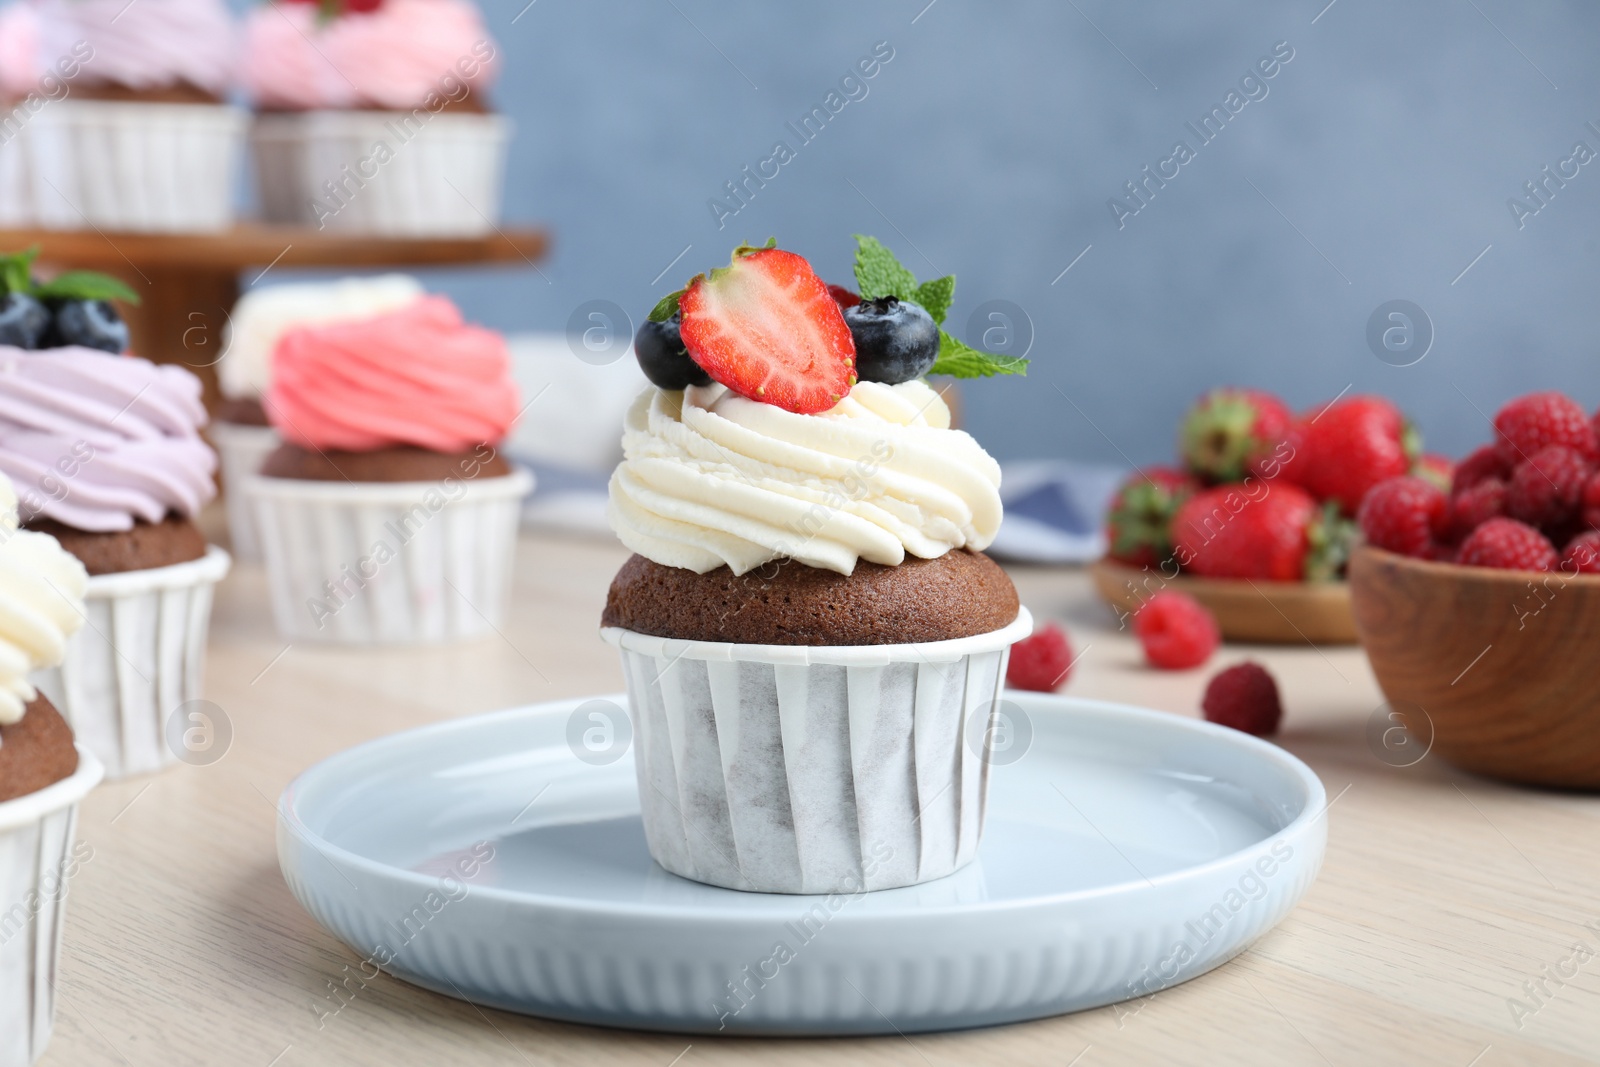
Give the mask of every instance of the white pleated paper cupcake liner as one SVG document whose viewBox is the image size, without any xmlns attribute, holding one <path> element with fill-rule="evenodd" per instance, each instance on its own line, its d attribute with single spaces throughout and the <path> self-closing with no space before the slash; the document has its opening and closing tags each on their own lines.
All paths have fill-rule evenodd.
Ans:
<svg viewBox="0 0 1600 1067">
<path fill-rule="evenodd" d="M 22 118 L 26 111 L 18 111 L 7 121 L 16 126 L 13 133 L 0 127 L 0 226 L 15 227 L 28 227 L 36 221 L 31 184 L 29 135 L 26 123 L 32 117 Z M 6 108 L 0 104 L 0 120 L 6 120 Z"/>
<path fill-rule="evenodd" d="M 79 746 L 79 769 L 70 777 L 37 792 L 0 804 L 0 1067 L 29 1067 L 42 1055 L 52 1033 L 55 1010 L 55 987 L 69 880 L 78 862 L 73 843 L 78 802 L 102 779 L 102 768 L 93 755 Z"/>
<path fill-rule="evenodd" d="M 1012 624 L 990 634 L 927 644 L 815 647 L 678 641 L 607 627 L 602 634 L 621 651 L 630 701 L 643 821 L 651 854 L 662 867 L 685 878 L 730 888 L 771 893 L 848 893 L 917 884 L 946 876 L 973 860 L 981 836 L 988 776 L 983 753 L 967 740 L 969 717 L 994 715 L 1011 644 L 1031 633 L 1031 615 L 1024 609 Z"/>
<path fill-rule="evenodd" d="M 69 641 L 62 665 L 37 672 L 31 679 L 69 721 L 80 745 L 95 753 L 111 779 L 158 771 L 178 759 L 167 742 L 166 721 L 178 707 L 200 698 L 214 586 L 227 574 L 232 560 L 225 550 L 211 545 L 200 559 L 164 567 L 91 576 L 85 600 L 86 623 Z"/>
<path fill-rule="evenodd" d="M 233 224 L 235 186 L 241 162 L 248 117 L 242 110 L 226 105 L 144 103 L 65 99 L 44 107 L 29 125 L 33 195 L 41 226 L 62 229 L 94 228 L 148 232 L 212 232 L 226 229 Z"/>
<path fill-rule="evenodd" d="M 330 111 L 257 116 L 251 135 L 264 214 L 269 221 L 310 225 L 331 231 L 401 235 L 478 235 L 490 232 L 499 221 L 503 194 L 506 150 L 512 123 L 499 115 L 443 113 L 434 115 L 422 112 Z"/>
<path fill-rule="evenodd" d="M 224 498 L 233 556 L 242 562 L 260 562 L 262 553 L 254 512 L 244 489 L 245 482 L 258 473 L 264 461 L 281 443 L 281 437 L 274 428 L 213 421 L 207 430 L 219 455 L 223 480 Z"/>
<path fill-rule="evenodd" d="M 510 475 L 443 482 L 369 483 L 357 484 L 262 477 L 248 479 L 245 487 L 256 513 L 277 626 L 286 640 L 366 645 L 439 643 L 488 635 L 503 625 L 512 583 L 512 568 L 523 498 L 533 489 L 533 474 L 520 468 Z"/>
</svg>

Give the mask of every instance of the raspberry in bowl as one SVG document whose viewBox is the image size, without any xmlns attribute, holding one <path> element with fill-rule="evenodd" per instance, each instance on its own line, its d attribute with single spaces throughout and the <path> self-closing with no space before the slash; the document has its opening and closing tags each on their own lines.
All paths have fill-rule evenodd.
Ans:
<svg viewBox="0 0 1600 1067">
<path fill-rule="evenodd" d="M 971 436 L 950 426 L 949 409 L 924 374 L 1017 373 L 1022 365 L 972 349 L 935 328 L 948 311 L 952 278 L 918 285 L 879 243 L 865 238 L 856 258 L 860 302 L 845 309 L 804 258 L 783 249 L 740 247 L 727 267 L 700 276 L 656 306 L 635 350 L 652 385 L 635 402 L 624 427 L 624 459 L 610 481 L 610 524 L 634 555 L 615 576 L 601 621 L 603 638 L 620 650 L 638 746 L 636 762 L 647 846 L 662 868 L 692 880 L 748 891 L 817 894 L 910 886 L 949 875 L 976 857 L 989 769 L 983 739 L 992 735 L 1010 647 L 1033 630 L 1009 577 L 984 554 L 1000 524 L 999 466 Z M 1054 650 L 1046 685 L 1065 677 L 1064 646 Z"/>
<path fill-rule="evenodd" d="M 1457 464 L 1450 498 L 1401 477 L 1370 490 L 1360 510 L 1365 541 L 1353 553 L 1349 571 L 1356 627 L 1384 694 L 1419 740 L 1431 739 L 1431 753 L 1468 771 L 1517 783 L 1600 790 L 1600 692 L 1592 682 L 1600 619 L 1600 540 L 1587 515 L 1587 486 L 1597 477 L 1594 429 L 1580 406 L 1558 393 L 1537 393 L 1508 402 L 1495 417 L 1496 440 Z"/>
</svg>

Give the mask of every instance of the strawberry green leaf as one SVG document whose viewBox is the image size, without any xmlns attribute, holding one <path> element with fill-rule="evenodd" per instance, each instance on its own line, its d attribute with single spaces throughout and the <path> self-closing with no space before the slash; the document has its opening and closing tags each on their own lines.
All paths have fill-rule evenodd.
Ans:
<svg viewBox="0 0 1600 1067">
<path fill-rule="evenodd" d="M 893 254 L 875 238 L 858 234 L 854 236 L 858 242 L 854 270 L 859 294 L 864 301 L 893 295 L 902 300 L 917 301 L 918 286 L 915 276 L 897 260 Z"/>
<path fill-rule="evenodd" d="M 917 287 L 915 295 L 912 299 L 926 310 L 937 324 L 943 324 L 954 296 L 955 275 L 948 275 L 943 277 L 923 283 Z"/>
<path fill-rule="evenodd" d="M 945 375 L 958 378 L 974 378 L 1001 375 L 1025 375 L 1029 361 L 1019 357 L 1011 357 L 984 352 L 965 344 L 941 329 L 940 333 L 941 343 L 938 359 L 928 371 L 928 375 Z"/>
<path fill-rule="evenodd" d="M 140 303 L 139 295 L 122 282 L 108 275 L 90 271 L 68 271 L 37 287 L 33 294 L 41 299 L 74 300 L 118 300 L 135 305 Z"/>
<path fill-rule="evenodd" d="M 658 322 L 664 322 L 669 320 L 677 313 L 680 299 L 686 290 L 680 289 L 662 298 L 654 307 L 647 317 L 649 321 Z"/>
</svg>

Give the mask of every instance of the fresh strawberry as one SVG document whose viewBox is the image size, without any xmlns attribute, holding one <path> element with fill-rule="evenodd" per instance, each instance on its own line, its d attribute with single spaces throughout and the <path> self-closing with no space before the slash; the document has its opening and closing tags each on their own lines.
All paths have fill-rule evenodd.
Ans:
<svg viewBox="0 0 1600 1067">
<path fill-rule="evenodd" d="M 1503 459 L 1497 446 L 1491 444 L 1479 448 L 1455 465 L 1450 491 L 1454 494 L 1460 493 L 1488 479 L 1507 480 L 1511 474 L 1511 466 Z"/>
<path fill-rule="evenodd" d="M 1305 415 L 1294 426 L 1288 440 L 1293 453 L 1283 464 L 1282 477 L 1304 488 L 1319 500 L 1334 500 L 1346 514 L 1354 514 L 1366 492 L 1381 481 L 1408 473 L 1420 448 L 1420 440 L 1395 406 L 1383 398 L 1356 395 Z"/>
<path fill-rule="evenodd" d="M 842 310 L 862 303 L 861 297 L 856 293 L 842 286 L 829 283 L 827 287 L 828 291 Z"/>
<path fill-rule="evenodd" d="M 1142 605 L 1134 615 L 1133 628 L 1150 665 L 1160 669 L 1181 670 L 1199 666 L 1209 659 L 1221 641 L 1220 630 L 1212 613 L 1187 593 L 1163 589 Z"/>
<path fill-rule="evenodd" d="M 1582 506 L 1581 519 L 1582 525 L 1589 528 L 1600 529 L 1600 473 L 1596 473 L 1586 484 L 1582 500 Z"/>
<path fill-rule="evenodd" d="M 1116 493 L 1108 511 L 1107 534 L 1110 557 L 1138 568 L 1157 566 L 1172 556 L 1171 521 L 1179 508 L 1199 487 L 1189 474 L 1167 467 L 1149 467 L 1131 476 Z"/>
<path fill-rule="evenodd" d="M 1428 482 L 1447 494 L 1452 491 L 1454 468 L 1454 463 L 1445 456 L 1434 453 L 1427 453 L 1418 457 L 1411 468 L 1411 474 Z"/>
<path fill-rule="evenodd" d="M 1600 531 L 1589 530 L 1572 539 L 1565 548 L 1561 564 L 1562 571 L 1569 574 L 1576 573 L 1600 573 Z"/>
<path fill-rule="evenodd" d="M 1230 387 L 1216 389 L 1205 395 L 1189 411 L 1180 428 L 1180 451 L 1188 470 L 1211 483 L 1240 481 L 1281 442 L 1292 421 L 1290 409 L 1278 397 L 1260 390 Z"/>
<path fill-rule="evenodd" d="M 1493 518 L 1479 526 L 1461 546 L 1457 561 L 1463 565 L 1515 570 L 1548 571 L 1558 567 L 1560 557 L 1548 539 L 1533 527 L 1509 518 Z"/>
<path fill-rule="evenodd" d="M 1553 529 L 1574 523 L 1579 517 L 1586 487 L 1594 472 L 1588 460 L 1574 449 L 1551 444 L 1515 466 L 1507 489 L 1506 511 L 1509 516 L 1522 522 L 1545 529 Z"/>
<path fill-rule="evenodd" d="M 693 360 L 713 378 L 739 395 L 805 415 L 834 408 L 855 383 L 855 346 L 838 304 L 804 258 L 781 249 L 742 247 L 734 252 L 730 266 L 694 278 L 679 300 L 681 338 Z"/>
<path fill-rule="evenodd" d="M 1011 646 L 1006 681 L 1012 688 L 1052 693 L 1068 679 L 1073 660 L 1073 654 L 1065 632 L 1054 623 L 1048 623 L 1027 638 Z"/>
<path fill-rule="evenodd" d="M 1247 661 L 1221 671 L 1209 681 L 1202 700 L 1202 712 L 1207 721 L 1234 728 L 1255 736 L 1269 736 L 1276 732 L 1282 718 L 1282 705 L 1277 685 L 1271 674 L 1257 663 Z"/>
<path fill-rule="evenodd" d="M 1450 538 L 1459 542 L 1479 526 L 1490 519 L 1503 516 L 1505 512 L 1507 489 L 1506 481 L 1491 476 L 1457 493 L 1450 500 Z"/>
<path fill-rule="evenodd" d="M 1450 510 L 1447 498 L 1437 485 L 1414 476 L 1404 476 L 1383 481 L 1368 492 L 1360 507 L 1358 521 L 1368 542 L 1382 549 L 1408 556 L 1426 558 L 1435 543 L 1445 538 L 1449 531 Z"/>
<path fill-rule="evenodd" d="M 1525 395 L 1509 402 L 1495 415 L 1494 424 L 1498 437 L 1497 446 L 1504 462 L 1510 467 L 1531 458 L 1541 450 L 1552 445 L 1563 445 L 1592 460 L 1597 454 L 1596 432 L 1583 408 L 1556 390 Z"/>
<path fill-rule="evenodd" d="M 1173 524 L 1174 553 L 1179 564 L 1202 576 L 1224 578 L 1255 578 L 1276 581 L 1327 580 L 1337 576 L 1345 561 L 1352 525 L 1337 516 L 1337 507 L 1321 507 L 1310 495 L 1295 485 L 1281 482 L 1258 482 L 1253 500 L 1243 486 L 1222 486 L 1197 494 L 1180 508 Z"/>
</svg>

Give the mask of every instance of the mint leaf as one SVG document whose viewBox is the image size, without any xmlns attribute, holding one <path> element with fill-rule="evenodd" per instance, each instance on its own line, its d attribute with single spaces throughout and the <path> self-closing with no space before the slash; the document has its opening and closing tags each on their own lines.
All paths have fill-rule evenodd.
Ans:
<svg viewBox="0 0 1600 1067">
<path fill-rule="evenodd" d="M 918 288 L 915 276 L 903 266 L 885 246 L 875 238 L 858 234 L 854 236 L 858 243 L 854 268 L 858 292 L 863 301 L 891 295 L 903 300 L 916 301 Z"/>
<path fill-rule="evenodd" d="M 96 272 L 79 270 L 65 272 L 34 289 L 33 294 L 41 299 L 82 300 L 118 300 L 135 305 L 140 303 L 139 295 L 122 282 L 110 276 Z"/>
<path fill-rule="evenodd" d="M 35 247 L 23 252 L 0 256 L 0 287 L 7 293 L 28 293 L 31 287 L 31 266 L 40 251 Z"/>
<path fill-rule="evenodd" d="M 941 343 L 938 359 L 928 371 L 928 375 L 945 375 L 958 378 L 975 378 L 999 375 L 1025 375 L 1029 360 L 1018 357 L 1011 357 L 984 352 L 963 343 L 941 329 L 940 333 Z"/>
<path fill-rule="evenodd" d="M 955 276 L 949 275 L 944 277 L 926 282 L 917 287 L 915 295 L 912 299 L 926 310 L 937 324 L 943 324 L 954 296 Z"/>
<path fill-rule="evenodd" d="M 647 317 L 649 321 L 658 322 L 664 322 L 669 320 L 677 313 L 680 299 L 687 289 L 679 289 L 662 298 L 654 307 Z"/>
</svg>

